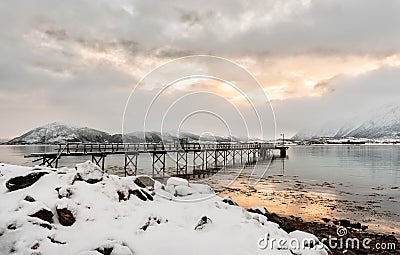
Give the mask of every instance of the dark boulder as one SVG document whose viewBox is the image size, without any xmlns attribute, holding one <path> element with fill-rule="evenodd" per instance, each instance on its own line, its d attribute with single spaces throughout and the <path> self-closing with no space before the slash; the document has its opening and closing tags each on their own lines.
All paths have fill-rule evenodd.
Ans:
<svg viewBox="0 0 400 255">
<path fill-rule="evenodd" d="M 58 219 L 61 225 L 66 226 L 70 226 L 74 224 L 76 220 L 73 214 L 69 209 L 65 208 L 60 208 L 62 209 L 57 209 L 57 211 Z"/>
<path fill-rule="evenodd" d="M 134 182 L 140 187 L 144 188 L 149 187 L 154 187 L 154 183 L 155 183 L 154 179 L 150 178 L 152 177 L 146 176 L 137 176 Z"/>
<path fill-rule="evenodd" d="M 8 190 L 13 191 L 25 188 L 30 186 L 39 180 L 43 175 L 48 174 L 48 172 L 33 172 L 24 176 L 20 176 L 14 177 L 8 180 L 5 184 Z"/>
<path fill-rule="evenodd" d="M 53 219 L 54 213 L 49 210 L 43 208 L 36 212 L 28 216 L 33 217 L 35 217 L 40 219 L 49 223 L 53 223 Z"/>
<path fill-rule="evenodd" d="M 26 201 L 31 202 L 35 202 L 36 200 L 32 197 L 28 195 L 23 199 Z"/>
<path fill-rule="evenodd" d="M 349 220 L 343 219 L 339 221 L 340 225 L 341 226 L 346 227 L 350 227 L 351 223 Z"/>
<path fill-rule="evenodd" d="M 229 204 L 229 205 L 238 206 L 238 205 L 232 198 L 228 197 L 224 197 L 222 200 L 222 202 Z"/>
<path fill-rule="evenodd" d="M 130 190 L 129 193 L 130 194 L 134 195 L 140 199 L 144 201 L 151 200 L 153 200 L 153 197 L 149 194 L 143 190 L 136 189 L 134 190 Z"/>
</svg>

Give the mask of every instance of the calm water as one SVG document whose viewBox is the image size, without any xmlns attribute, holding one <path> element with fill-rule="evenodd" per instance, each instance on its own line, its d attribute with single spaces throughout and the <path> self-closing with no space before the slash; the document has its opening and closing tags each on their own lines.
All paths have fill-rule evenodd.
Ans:
<svg viewBox="0 0 400 255">
<path fill-rule="evenodd" d="M 400 145 L 322 145 L 320 146 L 295 146 L 290 148 L 288 152 L 288 158 L 283 161 L 279 160 L 274 161 L 270 167 L 268 174 L 277 174 L 281 173 L 290 176 L 298 175 L 300 179 L 347 184 L 360 191 L 367 190 L 372 187 L 376 187 L 380 186 L 387 187 L 395 187 L 400 186 Z"/>
<path fill-rule="evenodd" d="M 318 217 L 347 218 L 369 224 L 372 228 L 398 234 L 400 227 L 400 145 L 318 145 L 316 146 L 293 146 L 289 149 L 287 158 L 283 159 L 277 158 L 272 161 L 262 180 L 256 186 L 259 196 L 263 199 L 268 196 L 281 196 L 277 203 L 270 202 L 268 205 L 279 213 L 288 214 L 299 214 L 306 218 L 314 219 Z M 32 163 L 30 158 L 24 158 L 23 156 L 33 152 L 47 152 L 54 151 L 55 146 L 10 146 L 2 145 L 0 149 L 0 162 L 12 164 L 32 166 L 39 163 Z M 106 166 L 109 173 L 123 174 L 124 155 L 106 157 Z M 139 157 L 139 173 L 149 174 L 151 170 L 151 158 L 145 154 Z M 66 157 L 61 159 L 59 165 L 71 167 L 90 158 L 82 158 Z M 167 168 L 174 169 L 174 160 L 167 157 Z M 312 200 L 301 201 L 305 197 Z M 246 182 L 240 182 L 244 187 Z"/>
</svg>

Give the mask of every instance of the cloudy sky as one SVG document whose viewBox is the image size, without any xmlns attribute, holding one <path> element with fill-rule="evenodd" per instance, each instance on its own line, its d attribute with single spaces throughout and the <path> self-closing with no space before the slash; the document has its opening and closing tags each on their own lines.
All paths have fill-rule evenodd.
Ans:
<svg viewBox="0 0 400 255">
<path fill-rule="evenodd" d="M 260 135 L 258 125 L 264 125 L 264 130 L 275 129 L 273 118 L 275 113 L 277 134 L 284 132 L 290 135 L 303 128 L 343 116 L 354 116 L 387 103 L 400 102 L 400 1 L 393 0 L 279 1 L 211 1 L 207 3 L 200 1 L 131 1 L 127 0 L 75 1 L 36 1 L 2 0 L 0 6 L 0 137 L 7 138 L 18 135 L 31 128 L 55 121 L 98 128 L 111 132 L 142 130 L 179 130 L 207 133 L 244 135 L 250 128 L 249 135 Z M 158 93 L 175 78 L 179 78 L 180 70 L 182 74 L 213 75 L 219 79 L 194 78 L 176 82 L 163 93 Z M 192 55 L 210 55 L 238 66 L 221 63 L 212 64 L 184 57 Z M 157 73 L 154 69 L 171 61 L 172 65 Z M 249 78 L 244 70 L 256 78 L 259 85 Z M 149 105 L 153 106 L 151 114 L 146 114 Z M 269 102 L 274 107 L 273 115 Z M 173 61 L 183 57 L 183 61 Z M 146 82 L 138 82 L 145 77 Z M 239 79 L 235 73 L 242 74 Z"/>
</svg>

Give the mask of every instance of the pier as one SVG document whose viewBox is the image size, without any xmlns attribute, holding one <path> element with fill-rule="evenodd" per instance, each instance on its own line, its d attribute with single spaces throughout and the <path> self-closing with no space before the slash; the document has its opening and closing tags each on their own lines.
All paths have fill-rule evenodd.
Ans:
<svg viewBox="0 0 400 255">
<path fill-rule="evenodd" d="M 174 175 L 188 179 L 195 177 L 205 176 L 214 174 L 223 167 L 232 166 L 238 166 L 248 164 L 255 164 L 258 160 L 267 158 L 273 156 L 273 150 L 279 150 L 281 158 L 286 156 L 286 150 L 290 147 L 284 146 L 278 146 L 272 143 L 249 142 L 247 143 L 190 143 L 185 139 L 181 139 L 177 142 L 166 144 L 160 143 L 70 143 L 58 145 L 54 152 L 34 153 L 24 156 L 27 158 L 34 158 L 32 162 L 40 162 L 40 165 L 57 169 L 60 158 L 73 156 L 77 157 L 82 156 L 90 156 L 92 162 L 104 170 L 105 166 L 105 160 L 108 155 L 124 155 L 124 160 L 123 164 L 125 175 L 137 175 L 137 170 L 140 163 L 138 159 L 140 154 L 149 154 L 152 158 L 152 174 L 153 178 L 162 177 L 166 174 L 166 155 L 174 157 L 175 165 L 175 171 Z M 188 155 L 191 156 L 192 162 L 189 162 Z"/>
</svg>

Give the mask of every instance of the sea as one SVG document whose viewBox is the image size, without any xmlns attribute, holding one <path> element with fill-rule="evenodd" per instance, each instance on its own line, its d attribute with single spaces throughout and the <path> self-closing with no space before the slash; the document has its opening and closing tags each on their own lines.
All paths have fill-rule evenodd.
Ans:
<svg viewBox="0 0 400 255">
<path fill-rule="evenodd" d="M 262 205 L 272 212 L 284 215 L 295 215 L 311 221 L 319 221 L 323 219 L 331 221 L 346 219 L 368 226 L 371 231 L 375 231 L 393 234 L 399 236 L 400 226 L 400 145 L 359 144 L 361 145 L 317 145 L 305 146 L 295 145 L 289 147 L 286 158 L 280 158 L 278 154 L 271 158 L 265 163 L 258 165 L 256 171 L 249 171 L 250 165 L 232 180 L 231 175 L 229 184 L 222 179 L 228 175 L 222 175 L 218 178 L 208 178 L 203 180 L 222 193 L 224 188 L 231 190 L 225 193 L 246 201 L 245 206 Z M 40 164 L 40 162 L 32 162 L 32 158 L 25 158 L 29 153 L 48 152 L 54 152 L 57 146 L 49 145 L 0 145 L 0 162 L 8 164 L 31 166 Z M 124 176 L 124 155 L 106 156 L 105 167 L 107 172 Z M 152 174 L 152 158 L 148 155 L 141 155 L 138 160 L 138 174 Z M 91 158 L 87 157 L 65 157 L 60 159 L 59 166 L 72 167 Z M 175 156 L 167 156 L 167 169 L 172 173 L 176 167 Z M 237 167 L 231 169 L 230 174 L 241 169 Z M 194 160 L 189 158 L 189 163 Z"/>
</svg>

